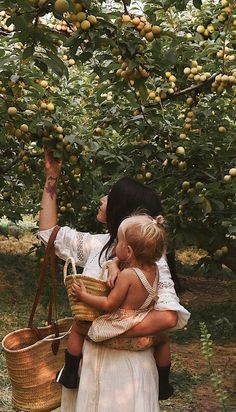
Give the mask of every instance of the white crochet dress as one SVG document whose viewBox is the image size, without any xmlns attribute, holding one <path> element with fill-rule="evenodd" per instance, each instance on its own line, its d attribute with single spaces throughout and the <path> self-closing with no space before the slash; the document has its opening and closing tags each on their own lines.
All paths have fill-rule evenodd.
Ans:
<svg viewBox="0 0 236 412">
<path fill-rule="evenodd" d="M 93 342 L 85 340 L 83 348 L 83 361 L 81 370 L 79 390 L 74 390 L 63 388 L 62 395 L 61 412 L 159 412 L 158 389 L 158 375 L 152 348 L 142 351 L 114 350 Z M 94 235 L 77 231 L 68 227 L 62 227 L 58 234 L 55 244 L 57 255 L 65 261 L 68 257 L 73 257 L 77 265 L 83 267 L 83 273 L 95 277 L 101 277 L 101 268 L 99 264 L 99 255 L 102 248 L 108 240 L 108 234 Z M 158 299 L 154 307 L 157 310 L 173 310 L 178 312 L 178 321 L 176 329 L 184 328 L 191 314 L 179 303 L 165 258 L 163 256 L 157 263 L 159 274 Z M 46 244 L 53 228 L 49 230 L 39 232 L 39 236 Z M 106 261 L 103 257 L 101 264 Z"/>
<path fill-rule="evenodd" d="M 158 288 L 158 268 L 156 271 L 156 276 L 153 285 L 150 285 L 143 272 L 138 268 L 132 268 L 135 272 L 138 277 L 144 288 L 148 293 L 148 295 L 143 304 L 137 309 L 133 310 L 129 310 L 120 308 L 117 310 L 99 317 L 94 320 L 88 332 L 88 336 L 95 342 L 100 342 L 120 335 L 139 323 L 140 323 L 153 307 L 158 298 L 157 292 Z"/>
</svg>

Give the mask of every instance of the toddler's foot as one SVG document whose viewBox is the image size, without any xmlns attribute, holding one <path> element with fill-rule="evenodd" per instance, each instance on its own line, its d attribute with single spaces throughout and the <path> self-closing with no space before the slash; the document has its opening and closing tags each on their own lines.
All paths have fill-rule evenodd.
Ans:
<svg viewBox="0 0 236 412">
<path fill-rule="evenodd" d="M 159 389 L 159 400 L 165 400 L 172 396 L 174 392 L 174 389 L 172 385 L 170 384 L 168 384 L 168 385 L 164 387 L 160 386 Z"/>
<path fill-rule="evenodd" d="M 69 373 L 64 366 L 57 374 L 56 377 L 56 382 L 60 383 L 61 384 L 65 387 L 69 389 L 74 389 L 78 388 L 79 384 L 79 381 L 78 372 L 72 374 L 69 370 Z"/>
<path fill-rule="evenodd" d="M 61 384 L 65 387 L 69 389 L 73 389 L 78 388 L 79 384 L 78 368 L 80 363 L 81 355 L 77 356 L 71 355 L 66 349 L 65 352 L 65 364 L 61 370 L 57 373 L 56 378 L 56 382 L 60 383 Z"/>
</svg>

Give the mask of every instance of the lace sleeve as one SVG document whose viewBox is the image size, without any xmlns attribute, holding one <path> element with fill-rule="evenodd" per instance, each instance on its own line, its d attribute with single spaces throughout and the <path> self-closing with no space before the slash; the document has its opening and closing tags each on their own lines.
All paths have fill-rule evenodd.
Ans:
<svg viewBox="0 0 236 412">
<path fill-rule="evenodd" d="M 157 263 L 159 271 L 158 299 L 155 305 L 155 310 L 172 310 L 177 312 L 178 316 L 178 323 L 174 329 L 180 329 L 184 327 L 187 323 L 190 316 L 190 313 L 179 303 L 179 299 L 176 294 L 174 287 L 174 283 L 171 278 L 171 276 L 168 265 L 164 257 L 162 257 Z"/>
<path fill-rule="evenodd" d="M 91 236 L 89 232 L 79 232 L 66 226 L 60 228 L 55 241 L 55 250 L 58 257 L 65 260 L 69 257 L 73 257 L 75 261 L 77 266 L 84 267 L 88 257 L 90 251 L 89 246 L 90 243 L 89 240 Z M 38 236 L 46 245 L 48 241 L 53 228 L 47 230 L 38 232 Z"/>
</svg>

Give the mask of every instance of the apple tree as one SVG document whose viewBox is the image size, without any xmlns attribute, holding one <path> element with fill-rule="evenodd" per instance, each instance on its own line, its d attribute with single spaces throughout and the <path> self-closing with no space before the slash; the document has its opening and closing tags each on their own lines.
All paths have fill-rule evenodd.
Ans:
<svg viewBox="0 0 236 412">
<path fill-rule="evenodd" d="M 43 184 L 43 152 L 45 147 L 52 148 L 55 158 L 63 158 L 64 167 L 59 190 L 59 214 L 61 222 L 97 231 L 94 216 L 99 196 L 120 176 L 129 175 L 157 189 L 161 194 L 169 226 L 170 237 L 176 248 L 192 245 L 205 249 L 208 253 L 204 261 L 206 269 L 224 263 L 235 271 L 236 189 L 235 111 L 236 97 L 236 11 L 235 2 L 229 0 L 211 1 L 111 1 L 23 0 L 16 2 L 0 1 L 0 96 L 1 114 L 0 149 L 1 213 L 16 221 L 25 213 L 36 213 Z"/>
</svg>

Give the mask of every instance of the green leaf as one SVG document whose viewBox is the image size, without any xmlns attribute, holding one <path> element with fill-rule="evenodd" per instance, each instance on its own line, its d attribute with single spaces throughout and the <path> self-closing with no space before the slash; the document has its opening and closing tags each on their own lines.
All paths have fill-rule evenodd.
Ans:
<svg viewBox="0 0 236 412">
<path fill-rule="evenodd" d="M 34 53 L 35 49 L 33 45 L 32 45 L 28 47 L 24 50 L 22 57 L 24 61 L 25 60 L 32 56 Z"/>
<path fill-rule="evenodd" d="M 193 4 L 196 8 L 201 9 L 202 4 L 202 0 L 193 0 Z"/>
<path fill-rule="evenodd" d="M 85 51 L 86 52 L 81 53 L 77 58 L 76 56 L 76 60 L 80 60 L 82 62 L 86 62 L 92 58 L 93 57 L 93 53 Z"/>
<path fill-rule="evenodd" d="M 172 51 L 174 50 L 170 50 L 166 53 L 165 58 L 166 62 L 172 65 L 175 65 L 178 59 L 178 56 Z"/>
</svg>

